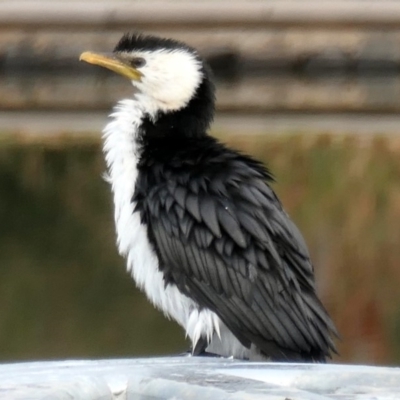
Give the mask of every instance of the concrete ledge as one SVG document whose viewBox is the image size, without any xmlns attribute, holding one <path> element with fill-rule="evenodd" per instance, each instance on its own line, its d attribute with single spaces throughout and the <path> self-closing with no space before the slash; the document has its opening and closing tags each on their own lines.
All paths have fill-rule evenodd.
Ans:
<svg viewBox="0 0 400 400">
<path fill-rule="evenodd" d="M 253 135 L 294 134 L 312 134 L 329 133 L 343 135 L 349 134 L 367 136 L 375 135 L 394 136 L 398 137 L 400 133 L 400 115 L 396 114 L 334 113 L 277 113 L 254 114 L 236 113 L 217 113 L 211 130 L 212 134 Z M 67 139 L 88 139 L 96 141 L 100 139 L 102 130 L 108 121 L 110 109 L 101 111 L 85 110 L 79 112 L 29 111 L 0 111 L 0 141 L 9 139 L 13 142 L 29 143 L 38 141 L 42 143 L 48 140 Z"/>
<path fill-rule="evenodd" d="M 29 399 L 116 399 L 120 400 L 141 399 L 243 399 L 268 399 L 325 400 L 329 399 L 364 400 L 370 399 L 381 400 L 398 399 L 400 391 L 400 369 L 394 368 L 325 364 L 250 363 L 227 359 L 180 357 L 79 361 L 31 362 L 0 365 L 0 397 L 9 400 Z"/>
</svg>

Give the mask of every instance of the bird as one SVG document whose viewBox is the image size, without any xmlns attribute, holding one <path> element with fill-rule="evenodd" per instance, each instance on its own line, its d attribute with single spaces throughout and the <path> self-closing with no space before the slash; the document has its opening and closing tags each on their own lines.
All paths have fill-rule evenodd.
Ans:
<svg viewBox="0 0 400 400">
<path fill-rule="evenodd" d="M 196 49 L 178 40 L 134 32 L 124 34 L 111 53 L 85 51 L 80 56 L 81 61 L 108 69 L 128 79 L 133 86 L 132 95 L 119 101 L 114 108 L 103 131 L 103 150 L 114 203 L 117 249 L 126 260 L 128 272 L 153 305 L 181 326 L 190 339 L 192 356 L 212 355 L 243 360 L 264 360 L 288 362 L 324 362 L 336 353 L 335 340 L 338 334 L 334 324 L 316 293 L 314 270 L 306 244 L 299 230 L 289 217 L 273 189 L 274 177 L 266 166 L 250 156 L 229 147 L 209 134 L 215 108 L 215 89 L 211 69 Z"/>
</svg>

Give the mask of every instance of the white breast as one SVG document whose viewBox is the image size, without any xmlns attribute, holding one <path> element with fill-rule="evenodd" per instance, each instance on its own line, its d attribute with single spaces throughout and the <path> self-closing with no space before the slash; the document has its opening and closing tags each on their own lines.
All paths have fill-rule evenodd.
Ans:
<svg viewBox="0 0 400 400">
<path fill-rule="evenodd" d="M 108 179 L 111 184 L 114 197 L 115 213 L 115 220 L 117 235 L 117 243 L 120 254 L 127 257 L 127 269 L 132 275 L 138 287 L 144 290 L 150 300 L 155 306 L 163 311 L 166 316 L 174 319 L 185 329 L 187 334 L 195 345 L 201 336 L 211 339 L 214 332 L 219 332 L 219 319 L 212 311 L 204 309 L 199 311 L 197 303 L 181 293 L 174 285 L 165 286 L 162 273 L 158 270 L 158 259 L 148 239 L 146 226 L 140 222 L 140 214 L 134 211 L 135 205 L 132 200 L 138 174 L 137 163 L 140 155 L 137 140 L 138 132 L 143 116 L 143 112 L 137 100 L 130 99 L 119 102 L 111 116 L 112 120 L 104 129 L 104 151 L 109 174 Z"/>
</svg>

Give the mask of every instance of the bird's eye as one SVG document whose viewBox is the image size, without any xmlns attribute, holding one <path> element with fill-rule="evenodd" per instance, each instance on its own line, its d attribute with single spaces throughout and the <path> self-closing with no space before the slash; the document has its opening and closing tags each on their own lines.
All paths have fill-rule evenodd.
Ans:
<svg viewBox="0 0 400 400">
<path fill-rule="evenodd" d="M 146 60 L 143 58 L 139 57 L 131 60 L 131 65 L 136 68 L 138 68 L 142 67 L 146 64 Z"/>
</svg>

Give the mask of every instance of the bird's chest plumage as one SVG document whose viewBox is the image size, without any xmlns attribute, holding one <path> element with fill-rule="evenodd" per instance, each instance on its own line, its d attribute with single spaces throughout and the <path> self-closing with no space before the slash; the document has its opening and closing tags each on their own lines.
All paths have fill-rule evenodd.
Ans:
<svg viewBox="0 0 400 400">
<path fill-rule="evenodd" d="M 153 190 L 158 190 L 162 185 L 162 175 L 148 165 L 141 169 L 140 164 L 142 151 L 140 141 L 141 122 L 143 115 L 135 102 L 131 100 L 125 100 L 118 105 L 112 115 L 113 119 L 106 127 L 104 131 L 104 144 L 103 148 L 108 169 L 108 179 L 112 188 L 115 209 L 114 213 L 119 253 L 127 258 L 127 269 L 132 275 L 138 287 L 144 291 L 152 303 L 169 317 L 175 319 L 186 331 L 193 340 L 205 334 L 209 336 L 214 332 L 214 319 L 210 317 L 208 310 L 200 310 L 198 304 L 184 294 L 173 284 L 166 285 L 164 273 L 160 270 L 159 260 L 153 245 L 149 239 L 148 226 L 140 211 L 143 199 L 135 195 L 135 189 L 141 181 L 142 194 L 146 197 L 146 191 L 150 191 L 153 183 Z"/>
<path fill-rule="evenodd" d="M 189 142 L 183 151 L 181 143 L 162 140 L 158 144 L 152 143 L 149 147 L 144 147 L 138 165 L 138 171 L 133 198 L 135 210 L 140 216 L 141 222 L 146 226 L 148 239 L 158 259 L 158 269 L 162 272 L 165 285 L 177 286 L 181 292 L 191 297 L 185 282 L 186 275 L 181 272 L 185 269 L 178 257 L 173 260 L 166 260 L 161 248 L 155 237 L 155 232 L 160 221 L 162 221 L 163 227 L 180 240 L 185 241 L 181 231 L 183 220 L 187 220 L 191 227 L 193 222 L 193 217 L 187 214 L 184 205 L 184 197 L 179 198 L 179 190 L 186 191 L 190 184 L 195 182 L 200 186 L 199 182 L 203 179 L 202 163 L 193 156 L 193 147 Z"/>
</svg>

